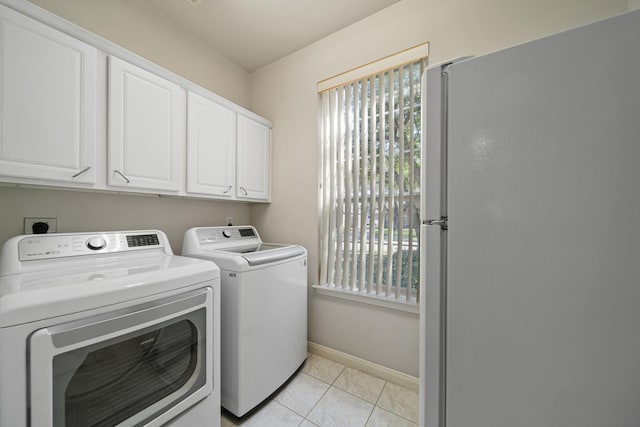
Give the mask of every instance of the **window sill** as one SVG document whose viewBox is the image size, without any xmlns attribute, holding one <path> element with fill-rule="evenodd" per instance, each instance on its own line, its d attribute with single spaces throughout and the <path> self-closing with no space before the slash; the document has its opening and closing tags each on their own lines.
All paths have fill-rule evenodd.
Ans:
<svg viewBox="0 0 640 427">
<path fill-rule="evenodd" d="M 313 285 L 314 291 L 320 294 L 353 301 L 357 302 L 396 310 L 418 315 L 420 310 L 418 302 L 412 297 L 408 302 L 404 296 L 398 299 L 376 295 L 375 293 L 357 292 L 340 288 L 330 285 Z"/>
</svg>

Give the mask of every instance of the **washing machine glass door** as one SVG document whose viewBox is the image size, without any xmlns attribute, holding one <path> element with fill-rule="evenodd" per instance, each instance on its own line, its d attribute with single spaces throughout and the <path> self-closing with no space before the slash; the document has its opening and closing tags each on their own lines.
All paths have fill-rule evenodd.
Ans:
<svg viewBox="0 0 640 427">
<path fill-rule="evenodd" d="M 212 353 L 206 349 L 211 340 L 207 309 L 211 310 L 211 289 L 171 299 L 72 323 L 38 330 L 31 336 L 31 381 L 32 425 L 71 426 L 159 425 L 210 393 L 212 389 L 211 363 L 206 363 Z M 43 378 L 50 381 L 50 390 L 40 386 Z"/>
</svg>

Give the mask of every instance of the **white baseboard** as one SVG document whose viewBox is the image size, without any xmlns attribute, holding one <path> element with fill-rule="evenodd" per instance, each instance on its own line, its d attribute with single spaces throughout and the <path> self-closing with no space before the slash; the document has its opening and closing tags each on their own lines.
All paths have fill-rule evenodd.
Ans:
<svg viewBox="0 0 640 427">
<path fill-rule="evenodd" d="M 417 391 L 419 390 L 419 379 L 409 375 L 383 366 L 316 343 L 309 341 L 307 349 L 311 353 L 327 359 L 380 378 L 395 384 Z"/>
</svg>

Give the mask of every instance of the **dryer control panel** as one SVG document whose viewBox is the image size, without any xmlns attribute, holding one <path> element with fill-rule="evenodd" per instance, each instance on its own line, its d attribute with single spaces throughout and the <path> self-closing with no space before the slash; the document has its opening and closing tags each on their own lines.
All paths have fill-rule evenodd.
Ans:
<svg viewBox="0 0 640 427">
<path fill-rule="evenodd" d="M 160 231 L 140 231 L 138 232 L 112 232 L 90 233 L 49 234 L 24 236 L 18 243 L 19 261 L 25 261 L 49 259 L 86 255 L 136 251 L 155 248 L 165 248 L 165 237 Z"/>
</svg>

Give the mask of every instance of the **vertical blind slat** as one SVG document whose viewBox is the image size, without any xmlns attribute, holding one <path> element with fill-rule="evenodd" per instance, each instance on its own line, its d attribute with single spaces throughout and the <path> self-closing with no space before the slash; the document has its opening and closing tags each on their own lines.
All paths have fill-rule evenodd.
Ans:
<svg viewBox="0 0 640 427">
<path fill-rule="evenodd" d="M 414 74 L 414 66 L 412 63 L 409 67 L 410 102 L 409 107 L 409 133 L 410 137 L 409 146 L 409 160 L 411 165 L 409 169 L 409 188 L 415 188 L 415 169 L 413 165 L 415 161 L 415 154 L 414 150 L 415 138 L 415 123 L 414 112 L 415 86 L 413 78 Z M 412 277 L 413 271 L 413 245 L 415 228 L 414 225 L 414 210 L 415 203 L 413 190 L 409 195 L 409 210 L 408 214 L 409 226 L 407 267 L 408 277 Z M 406 300 L 409 301 L 411 294 L 412 284 L 407 282 L 406 291 Z"/>
<path fill-rule="evenodd" d="M 329 250 L 328 255 L 332 261 L 329 265 L 328 274 L 328 281 L 332 284 L 336 285 L 335 278 L 335 224 L 336 220 L 335 209 L 335 198 L 336 154 L 336 129 L 337 125 L 336 108 L 336 90 L 330 91 L 329 106 L 329 114 L 332 119 L 330 130 L 329 152 L 330 164 L 330 168 L 329 178 L 327 183 L 329 187 L 329 198 L 331 201 L 329 208 Z"/>
<path fill-rule="evenodd" d="M 396 143 L 395 132 L 395 89 L 396 71 L 391 69 L 389 79 L 389 86 L 388 90 L 389 108 L 388 123 L 389 129 L 388 133 L 389 149 L 389 171 L 387 195 L 388 222 L 387 263 L 386 286 L 385 293 L 387 296 L 391 294 L 393 280 L 394 238 L 395 224 L 397 217 L 394 212 L 395 208 L 395 169 L 396 157 L 394 148 Z"/>
<path fill-rule="evenodd" d="M 357 289 L 359 280 L 358 273 L 358 264 L 360 250 L 358 240 L 360 235 L 361 203 L 360 196 L 361 192 L 360 187 L 360 127 L 358 118 L 360 115 L 360 89 L 361 82 L 356 82 L 354 85 L 353 103 L 354 101 L 354 129 L 353 136 L 354 140 L 353 157 L 353 184 L 354 194 L 353 198 L 354 202 L 354 219 L 352 239 L 352 246 L 353 250 L 352 259 L 352 277 L 351 290 L 355 291 Z"/>
<path fill-rule="evenodd" d="M 420 73 L 417 79 L 421 79 L 425 71 L 425 70 L 427 63 L 426 59 L 420 61 Z M 416 294 L 416 302 L 420 302 L 421 295 L 420 292 L 420 288 L 419 283 L 416 287 L 415 296 Z M 420 170 L 422 170 L 422 167 L 424 159 L 423 160 L 421 156 L 420 161 Z M 419 243 L 422 237 L 418 234 L 418 239 Z M 422 188 L 419 188 L 419 194 L 422 194 Z M 416 93 L 422 93 L 422 89 Z M 420 117 L 422 121 L 422 116 L 420 116 Z M 421 218 L 418 218 L 419 222 Z M 420 185 L 420 180 L 419 183 Z"/>
<path fill-rule="evenodd" d="M 344 88 L 339 88 L 337 92 L 336 105 L 337 122 L 336 133 L 336 173 L 334 177 L 336 186 L 336 229 L 335 280 L 335 284 L 341 287 L 344 285 L 342 278 L 343 242 L 344 202 L 344 144 L 345 128 L 344 105 Z"/>
<path fill-rule="evenodd" d="M 368 203 L 367 168 L 368 170 L 368 142 L 367 138 L 368 130 L 368 98 L 367 94 L 368 90 L 368 79 L 362 80 L 361 95 L 361 145 L 362 149 L 361 154 L 361 207 L 362 211 L 361 216 L 360 265 L 360 273 L 359 290 L 363 292 L 366 288 L 366 282 L 367 260 L 366 256 L 367 240 L 367 231 L 366 227 L 367 215 L 366 207 Z"/>
<path fill-rule="evenodd" d="M 377 169 L 375 139 L 376 115 L 376 89 L 375 78 L 373 75 L 369 80 L 370 97 L 369 108 L 369 127 L 367 135 L 369 144 L 369 162 L 370 166 L 369 179 L 370 184 L 369 199 L 369 242 L 368 259 L 367 292 L 371 293 L 373 289 L 375 260 L 374 254 L 375 246 L 375 222 L 376 214 L 375 210 L 376 202 L 376 179 Z"/>
<path fill-rule="evenodd" d="M 405 165 L 404 142 L 404 107 L 405 103 L 404 82 L 404 66 L 399 69 L 399 115 L 398 119 L 399 129 L 399 168 L 398 191 L 398 250 L 396 258 L 396 265 L 397 265 L 395 281 L 395 298 L 399 299 L 402 280 L 402 255 L 404 247 L 404 171 Z"/>
<path fill-rule="evenodd" d="M 329 196 L 329 171 L 330 171 L 328 154 L 330 117 L 329 110 L 329 92 L 323 92 L 321 99 L 322 118 L 321 133 L 322 146 L 321 155 L 322 180 L 321 183 L 322 218 L 321 235 L 320 237 L 321 247 L 320 253 L 321 257 L 320 283 L 328 283 L 328 278 L 327 270 L 331 260 L 328 256 L 328 243 L 329 231 L 328 210 L 325 208 L 332 203 Z"/>
<path fill-rule="evenodd" d="M 346 86 L 345 101 L 345 157 L 344 161 L 345 193 L 344 199 L 345 203 L 345 224 L 343 229 L 344 239 L 343 268 L 343 288 L 351 288 L 350 266 L 353 252 L 351 244 L 351 234 L 353 214 L 352 215 L 353 207 L 352 176 L 352 119 L 351 115 L 352 89 L 352 84 Z"/>
<path fill-rule="evenodd" d="M 384 107 L 385 95 L 385 73 L 378 74 L 378 89 L 379 93 L 378 100 L 378 116 L 379 120 L 378 127 L 378 134 L 377 138 L 378 144 L 377 154 L 379 158 L 378 204 L 377 207 L 378 214 L 377 219 L 378 226 L 377 233 L 377 269 L 376 294 L 381 296 L 382 292 L 383 270 L 383 249 L 385 218 L 384 205 L 385 199 L 384 195 L 385 189 L 385 157 L 386 147 L 384 135 L 385 133 L 386 113 Z"/>
</svg>

